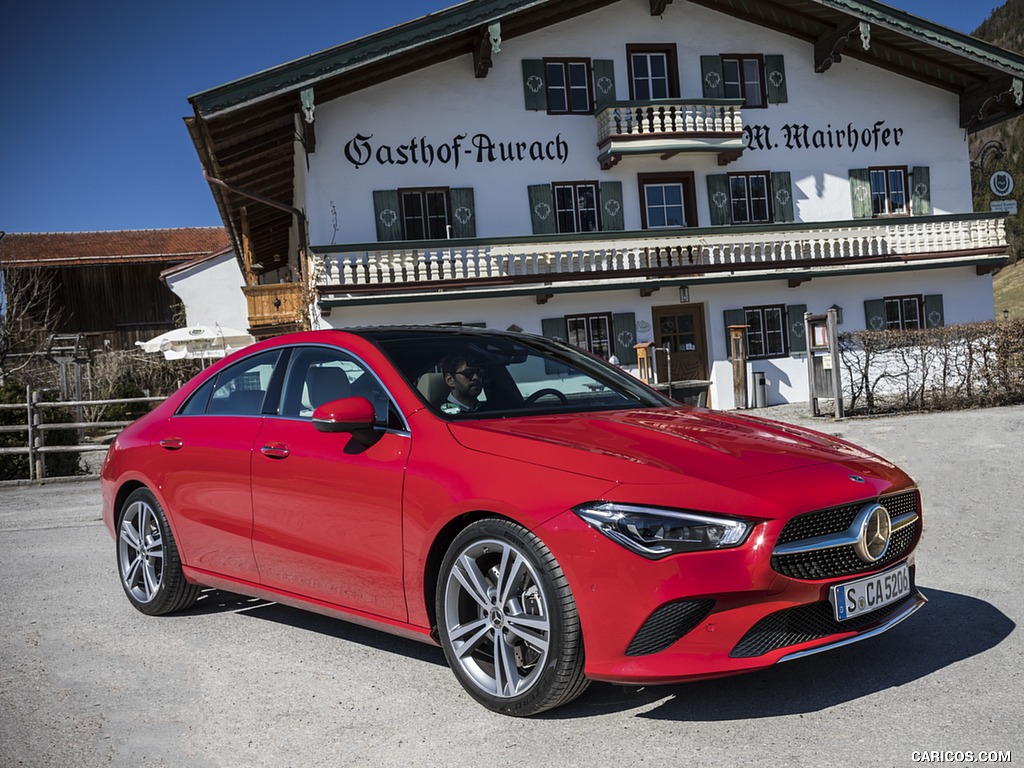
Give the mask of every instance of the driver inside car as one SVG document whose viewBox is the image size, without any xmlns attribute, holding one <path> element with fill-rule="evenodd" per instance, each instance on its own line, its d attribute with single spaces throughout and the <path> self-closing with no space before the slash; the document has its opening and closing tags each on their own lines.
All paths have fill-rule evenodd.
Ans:
<svg viewBox="0 0 1024 768">
<path fill-rule="evenodd" d="M 440 407 L 443 412 L 449 414 L 474 412 L 480 410 L 483 404 L 478 399 L 483 389 L 484 377 L 484 368 L 470 363 L 464 354 L 458 353 L 447 356 L 441 363 L 441 369 L 446 383 L 450 390 L 448 398 Z"/>
</svg>

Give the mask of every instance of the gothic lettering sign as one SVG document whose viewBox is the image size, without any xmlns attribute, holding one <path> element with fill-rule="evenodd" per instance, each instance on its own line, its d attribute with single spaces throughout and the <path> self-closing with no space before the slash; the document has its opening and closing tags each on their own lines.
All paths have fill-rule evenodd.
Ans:
<svg viewBox="0 0 1024 768">
<path fill-rule="evenodd" d="M 876 151 L 882 148 L 900 146 L 906 133 L 903 128 L 887 126 L 884 120 L 878 120 L 870 125 L 859 125 L 852 123 L 837 128 L 828 122 L 824 127 L 798 123 L 787 124 L 780 127 L 762 125 L 746 125 L 743 130 L 746 148 L 751 151 L 780 149 L 793 150 L 844 149 L 854 152 L 859 150 Z"/>
<path fill-rule="evenodd" d="M 424 136 L 415 137 L 404 143 L 394 144 L 375 142 L 373 134 L 366 135 L 359 133 L 344 145 L 344 157 L 356 168 L 372 163 L 382 166 L 420 165 L 430 167 L 436 163 L 457 168 L 464 162 L 482 164 L 556 161 L 564 165 L 569 155 L 568 145 L 559 132 L 550 140 L 496 140 L 485 133 L 477 133 L 471 137 L 464 133 L 439 141 Z"/>
</svg>

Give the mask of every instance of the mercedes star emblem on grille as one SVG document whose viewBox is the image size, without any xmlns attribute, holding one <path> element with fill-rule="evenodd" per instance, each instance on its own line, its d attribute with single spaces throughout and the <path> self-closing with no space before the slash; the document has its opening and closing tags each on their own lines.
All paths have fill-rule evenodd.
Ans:
<svg viewBox="0 0 1024 768">
<path fill-rule="evenodd" d="M 860 559 L 867 563 L 875 563 L 883 557 L 888 548 L 891 531 L 891 519 L 887 509 L 881 505 L 874 502 L 865 506 L 858 514 L 854 522 L 854 530 L 859 531 L 859 535 L 854 547 L 856 553 Z"/>
</svg>

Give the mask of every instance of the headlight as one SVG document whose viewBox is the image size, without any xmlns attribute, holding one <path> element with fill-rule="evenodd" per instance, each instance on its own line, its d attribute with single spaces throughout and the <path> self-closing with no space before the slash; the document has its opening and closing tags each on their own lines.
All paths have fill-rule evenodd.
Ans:
<svg viewBox="0 0 1024 768">
<path fill-rule="evenodd" d="M 591 526 L 619 544 L 649 559 L 659 559 L 674 553 L 714 550 L 736 547 L 743 543 L 754 526 L 754 522 L 705 514 L 631 505 L 612 502 L 591 502 L 574 507 L 572 511 Z"/>
</svg>

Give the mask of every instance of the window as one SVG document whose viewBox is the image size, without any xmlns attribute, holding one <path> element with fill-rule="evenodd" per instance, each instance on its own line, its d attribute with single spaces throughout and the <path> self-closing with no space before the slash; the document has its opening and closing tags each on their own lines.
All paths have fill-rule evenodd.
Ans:
<svg viewBox="0 0 1024 768">
<path fill-rule="evenodd" d="M 598 188 L 596 182 L 567 182 L 553 184 L 553 191 L 557 229 L 559 233 L 590 232 L 599 230 L 598 201 Z"/>
<path fill-rule="evenodd" d="M 450 220 L 449 210 L 450 206 L 449 193 L 448 188 L 399 190 L 404 240 L 443 239 L 449 236 L 448 228 Z"/>
<path fill-rule="evenodd" d="M 590 76 L 591 65 L 589 59 L 576 59 L 557 60 L 545 59 L 545 72 L 548 112 L 552 114 L 588 114 L 593 111 L 591 95 L 592 91 Z"/>
<path fill-rule="evenodd" d="M 278 349 L 255 355 L 236 364 L 219 373 L 212 387 L 208 384 L 201 387 L 180 413 L 190 415 L 205 412 L 212 415 L 240 415 L 259 416 L 262 412 L 265 398 L 269 389 L 279 354 Z"/>
<path fill-rule="evenodd" d="M 907 184 L 907 167 L 885 167 L 869 168 L 872 210 L 872 216 L 897 215 L 905 215 L 909 213 L 908 207 Z"/>
<path fill-rule="evenodd" d="M 566 317 L 566 323 L 569 343 L 586 350 L 606 360 L 610 358 L 613 353 L 612 330 L 612 314 L 591 314 L 571 316 Z"/>
<path fill-rule="evenodd" d="M 633 100 L 644 101 L 673 98 L 678 98 L 679 94 L 676 46 L 628 45 L 627 50 L 627 57 L 629 68 L 630 98 Z"/>
<path fill-rule="evenodd" d="M 744 307 L 745 320 L 748 327 L 746 333 L 748 359 L 759 359 L 786 356 L 786 310 L 784 306 Z"/>
<path fill-rule="evenodd" d="M 722 54 L 721 59 L 723 84 L 726 98 L 744 98 L 746 108 L 762 108 L 767 106 L 764 71 L 764 57 L 759 55 Z"/>
<path fill-rule="evenodd" d="M 897 297 L 887 297 L 883 298 L 884 306 L 885 328 L 889 330 L 904 330 L 919 329 L 923 327 L 922 296 L 901 296 Z"/>
<path fill-rule="evenodd" d="M 693 174 L 643 174 L 638 177 L 641 200 L 642 227 L 647 229 L 696 226 L 696 212 L 693 182 Z"/>
<path fill-rule="evenodd" d="M 473 238 L 477 236 L 473 188 L 422 187 L 418 188 L 376 190 L 372 193 L 375 223 L 378 241 L 420 240 L 424 239 Z"/>
<path fill-rule="evenodd" d="M 767 223 L 772 221 L 772 206 L 769 174 L 763 172 L 728 174 L 732 219 L 733 224 Z"/>
</svg>

